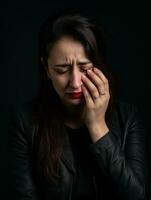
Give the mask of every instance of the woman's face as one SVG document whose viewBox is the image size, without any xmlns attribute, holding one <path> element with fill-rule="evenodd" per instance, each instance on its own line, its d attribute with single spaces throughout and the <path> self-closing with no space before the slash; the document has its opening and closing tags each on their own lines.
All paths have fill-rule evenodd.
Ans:
<svg viewBox="0 0 151 200">
<path fill-rule="evenodd" d="M 86 72 L 88 69 L 92 69 L 93 66 L 91 61 L 88 58 L 85 52 L 83 45 L 79 42 L 71 38 L 66 36 L 67 37 L 63 37 L 56 42 L 51 49 L 49 53 L 49 56 L 47 61 L 48 65 L 47 72 L 48 78 L 50 78 L 52 82 L 54 88 L 63 103 L 67 105 L 78 105 L 82 103 L 84 99 L 83 100 L 82 90 L 81 86 L 82 86 L 81 74 Z"/>
</svg>

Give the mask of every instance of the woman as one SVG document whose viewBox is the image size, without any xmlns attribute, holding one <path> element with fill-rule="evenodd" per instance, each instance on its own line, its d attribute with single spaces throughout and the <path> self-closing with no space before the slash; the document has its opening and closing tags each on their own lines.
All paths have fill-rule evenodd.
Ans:
<svg viewBox="0 0 151 200">
<path fill-rule="evenodd" d="M 87 199 L 106 200 L 110 199 L 141 200 L 146 198 L 146 183 L 145 178 L 146 168 L 144 146 L 144 132 L 141 120 L 137 110 L 134 106 L 118 101 L 114 88 L 114 81 L 107 62 L 106 57 L 104 38 L 103 31 L 86 17 L 76 13 L 61 13 L 47 19 L 41 28 L 39 40 L 39 65 L 41 86 L 37 97 L 20 108 L 13 117 L 10 129 L 10 151 L 11 187 L 12 197 L 17 200 L 23 200 L 28 199 L 41 200 L 56 199 L 60 200 Z"/>
</svg>

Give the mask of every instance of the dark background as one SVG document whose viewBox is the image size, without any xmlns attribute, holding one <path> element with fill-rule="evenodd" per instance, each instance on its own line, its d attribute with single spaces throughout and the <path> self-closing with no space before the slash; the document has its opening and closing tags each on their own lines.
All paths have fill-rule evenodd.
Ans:
<svg viewBox="0 0 151 200">
<path fill-rule="evenodd" d="M 114 70 L 118 75 L 120 79 L 120 89 L 121 93 L 120 98 L 124 101 L 136 104 L 139 108 L 143 118 L 146 130 L 147 157 L 150 170 L 151 162 L 149 156 L 151 152 L 150 111 L 150 99 L 149 95 L 151 91 L 150 84 L 149 60 L 147 60 L 146 45 L 147 47 L 149 37 L 147 36 L 149 24 L 148 6 L 144 1 L 143 4 L 136 1 L 124 1 L 120 4 L 113 1 L 84 1 L 80 0 L 74 1 L 65 0 L 61 1 L 55 0 L 51 1 L 21 1 L 5 1 L 0 3 L 0 68 L 1 66 L 0 75 L 0 181 L 1 195 L 8 193 L 7 185 L 9 182 L 9 178 L 7 174 L 7 133 L 9 113 L 9 108 L 13 106 L 29 100 L 36 94 L 38 86 L 37 58 L 38 38 L 38 32 L 40 25 L 51 12 L 62 8 L 77 7 L 81 8 L 86 12 L 93 16 L 93 15 L 97 16 L 104 26 L 108 39 L 108 50 L 110 62 Z M 150 171 L 149 174 L 149 181 L 151 184 L 150 175 Z"/>
</svg>

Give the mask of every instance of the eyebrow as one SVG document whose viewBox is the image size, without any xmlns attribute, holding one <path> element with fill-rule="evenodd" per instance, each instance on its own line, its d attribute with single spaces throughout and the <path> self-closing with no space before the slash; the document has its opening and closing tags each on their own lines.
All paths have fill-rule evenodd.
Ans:
<svg viewBox="0 0 151 200">
<path fill-rule="evenodd" d="M 53 66 L 55 67 L 65 67 L 73 65 L 68 63 L 64 63 L 62 64 L 57 64 Z M 84 61 L 82 62 L 83 61 L 79 62 L 78 61 L 77 65 L 83 65 L 93 63 L 90 61 Z"/>
</svg>

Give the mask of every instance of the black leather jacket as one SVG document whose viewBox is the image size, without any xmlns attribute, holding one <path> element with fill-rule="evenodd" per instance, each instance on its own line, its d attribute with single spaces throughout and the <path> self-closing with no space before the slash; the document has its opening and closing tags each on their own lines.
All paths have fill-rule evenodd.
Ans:
<svg viewBox="0 0 151 200">
<path fill-rule="evenodd" d="M 94 199 L 101 200 L 107 200 L 111 199 L 122 200 L 142 200 L 146 199 L 146 167 L 145 152 L 145 134 L 141 119 L 137 110 L 134 106 L 124 103 L 119 103 L 113 115 L 113 125 L 108 134 L 106 135 L 90 146 L 90 151 L 97 165 L 96 172 L 94 179 L 95 190 L 96 192 Z M 74 177 L 76 170 L 74 165 L 73 156 L 69 145 L 67 144 L 62 156 L 59 162 L 61 174 L 61 179 L 58 185 L 44 184 L 42 179 L 39 184 L 35 181 L 33 174 L 34 170 L 33 159 L 33 149 L 34 137 L 36 133 L 36 129 L 33 128 L 30 123 L 30 113 L 31 109 L 30 106 L 24 106 L 17 110 L 11 120 L 9 131 L 10 138 L 9 142 L 10 158 L 9 156 L 10 164 L 10 170 L 11 174 L 10 179 L 11 186 L 10 184 L 11 197 L 15 200 L 71 200 L 73 188 L 74 188 Z M 39 195 L 44 191 L 42 198 Z M 37 185 L 43 186 L 40 189 Z"/>
</svg>

